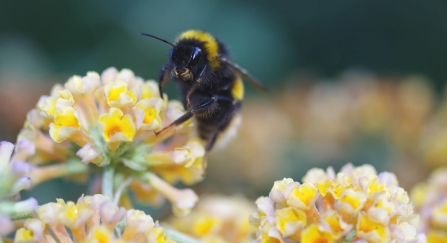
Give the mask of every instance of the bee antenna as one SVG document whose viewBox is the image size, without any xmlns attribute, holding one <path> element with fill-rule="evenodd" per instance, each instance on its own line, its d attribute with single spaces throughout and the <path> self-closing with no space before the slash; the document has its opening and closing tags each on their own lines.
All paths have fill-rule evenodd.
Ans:
<svg viewBox="0 0 447 243">
<path fill-rule="evenodd" d="M 168 44 L 172 46 L 173 47 L 175 47 L 175 45 L 165 40 L 153 35 L 141 32 L 138 34 L 145 36 L 151 37 L 155 39 L 159 40 Z"/>
</svg>

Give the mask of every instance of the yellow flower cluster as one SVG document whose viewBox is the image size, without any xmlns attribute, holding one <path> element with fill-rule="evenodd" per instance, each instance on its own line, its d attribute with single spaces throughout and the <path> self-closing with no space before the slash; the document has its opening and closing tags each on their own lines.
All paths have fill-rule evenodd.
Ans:
<svg viewBox="0 0 447 243">
<path fill-rule="evenodd" d="M 166 222 L 166 227 L 182 232 L 206 243 L 240 243 L 245 242 L 251 232 L 251 228 L 249 222 L 249 214 L 254 211 L 254 204 L 242 196 L 207 195 L 209 196 L 201 196 L 200 201 L 193 211 L 186 217 L 171 217 Z"/>
<path fill-rule="evenodd" d="M 415 205 L 416 210 L 420 213 L 421 219 L 421 224 L 419 230 L 427 234 L 427 243 L 436 243 L 447 242 L 447 168 L 443 167 L 438 169 L 431 174 L 427 182 L 420 183 L 413 188 L 411 192 L 411 198 Z"/>
<path fill-rule="evenodd" d="M 119 208 L 102 195 L 98 194 L 91 196 L 84 196 L 78 199 L 77 203 L 71 202 L 66 202 L 59 198 L 56 203 L 50 203 L 42 205 L 36 212 L 37 217 L 28 219 L 24 223 L 25 227 L 18 230 L 15 236 L 15 242 L 20 243 L 47 242 L 75 242 L 95 243 L 102 242 L 136 242 L 159 243 L 170 243 L 175 242 L 166 236 L 163 228 L 159 227 L 157 222 L 154 223 L 153 219 L 148 215 L 141 211 L 132 209 L 127 211 L 123 208 Z M 72 233 L 68 234 L 67 228 Z M 125 223 L 122 221 L 125 217 Z"/>
<path fill-rule="evenodd" d="M 238 133 L 243 139 L 234 140 L 224 151 L 215 151 L 210 158 L 216 164 L 225 164 L 215 176 L 221 180 L 235 173 L 229 168 L 244 166 L 240 176 L 251 185 L 264 186 L 264 182 L 276 180 L 283 173 L 290 170 L 289 165 L 293 165 L 290 158 L 298 158 L 308 163 L 319 163 L 324 166 L 332 165 L 338 161 L 362 154 L 370 154 L 385 148 L 393 153 L 380 153 L 383 158 L 400 179 L 401 185 L 408 187 L 418 180 L 422 180 L 424 173 L 420 173 L 421 167 L 445 165 L 447 160 L 447 97 L 444 93 L 442 100 L 438 100 L 435 90 L 430 85 L 431 81 L 419 76 L 399 77 L 385 77 L 375 76 L 369 73 L 351 71 L 341 75 L 335 80 L 328 81 L 317 77 L 302 76 L 292 80 L 277 92 L 277 96 L 270 100 L 258 99 L 245 99 L 244 104 L 244 120 Z M 415 175 L 408 177 L 409 172 Z M 258 118 L 262 112 L 262 119 Z"/>
<path fill-rule="evenodd" d="M 136 197 L 150 203 L 159 203 L 159 192 L 172 201 L 177 212 L 186 213 L 195 203 L 197 197 L 191 190 L 187 191 L 188 196 L 183 198 L 183 202 L 176 201 L 178 192 L 168 185 L 180 180 L 187 184 L 192 184 L 202 179 L 204 174 L 205 150 L 202 142 L 192 134 L 192 123 L 188 122 L 173 128 L 158 136 L 154 132 L 169 124 L 184 113 L 183 106 L 180 102 L 161 98 L 156 81 L 145 81 L 126 68 L 118 72 L 115 68 L 109 68 L 100 75 L 95 72 L 88 72 L 85 77 L 73 76 L 63 86 L 55 84 L 50 95 L 41 97 L 36 108 L 28 113 L 25 125 L 18 137 L 18 141 L 32 141 L 36 148 L 36 155 L 30 158 L 31 163 L 40 164 L 55 162 L 61 162 L 68 164 L 87 164 L 99 166 L 99 171 L 109 169 L 113 186 L 112 191 L 124 192 L 121 201 L 128 201 L 126 190 L 122 190 L 117 186 L 132 184 L 130 188 L 134 190 Z M 162 176 L 166 182 L 156 176 Z M 46 179 L 39 177 L 39 182 Z M 107 196 L 109 191 L 103 191 Z M 88 175 L 84 170 L 83 175 Z"/>
<path fill-rule="evenodd" d="M 308 243 L 323 242 L 327 243 L 332 242 L 380 243 L 393 242 L 425 242 L 425 236 L 415 233 L 419 218 L 413 211 L 413 207 L 409 202 L 409 198 L 406 191 L 399 187 L 395 175 L 387 172 L 377 174 L 373 166 L 367 165 L 357 167 L 347 164 L 337 175 L 331 167 L 326 172 L 320 169 L 312 169 L 304 176 L 302 184 L 289 178 L 280 181 L 276 181 L 268 197 L 262 197 L 257 200 L 258 211 L 251 216 L 251 224 L 257 229 L 255 242 L 295 242 Z"/>
</svg>

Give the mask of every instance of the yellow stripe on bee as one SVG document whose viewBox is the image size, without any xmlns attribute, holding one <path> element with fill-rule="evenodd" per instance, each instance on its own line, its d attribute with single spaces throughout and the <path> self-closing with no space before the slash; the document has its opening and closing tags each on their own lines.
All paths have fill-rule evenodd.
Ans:
<svg viewBox="0 0 447 243">
<path fill-rule="evenodd" d="M 189 30 L 185 32 L 184 32 L 178 37 L 177 42 L 177 44 L 180 40 L 187 39 L 194 39 L 204 43 L 207 53 L 207 57 L 208 63 L 212 69 L 217 69 L 220 65 L 220 63 L 218 59 L 219 49 L 217 40 L 211 35 L 208 33 L 202 31 L 194 30 Z"/>
<path fill-rule="evenodd" d="M 244 88 L 242 79 L 238 76 L 237 76 L 231 91 L 232 93 L 233 98 L 236 100 L 242 100 L 244 95 Z"/>
</svg>

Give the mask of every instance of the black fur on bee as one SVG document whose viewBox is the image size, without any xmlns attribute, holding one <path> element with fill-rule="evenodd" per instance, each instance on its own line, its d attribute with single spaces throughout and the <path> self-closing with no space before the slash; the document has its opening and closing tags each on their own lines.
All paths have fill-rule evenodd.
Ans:
<svg viewBox="0 0 447 243">
<path fill-rule="evenodd" d="M 226 46 L 211 35 L 205 32 L 194 30 L 190 30 L 182 33 L 174 44 L 153 35 L 143 33 L 139 33 L 157 39 L 171 45 L 173 48 L 170 53 L 170 58 L 168 63 L 161 68 L 158 81 L 160 95 L 163 96 L 163 87 L 171 78 L 179 81 L 181 95 L 183 103 L 188 111 L 169 125 L 156 132 L 157 135 L 165 131 L 173 126 L 179 125 L 195 116 L 196 121 L 200 138 L 206 141 L 206 151 L 209 152 L 213 147 L 218 137 L 226 131 L 234 118 L 239 112 L 241 108 L 244 92 L 242 78 L 262 90 L 267 90 L 261 83 L 249 75 L 247 71 L 235 64 L 229 61 L 229 52 Z"/>
</svg>

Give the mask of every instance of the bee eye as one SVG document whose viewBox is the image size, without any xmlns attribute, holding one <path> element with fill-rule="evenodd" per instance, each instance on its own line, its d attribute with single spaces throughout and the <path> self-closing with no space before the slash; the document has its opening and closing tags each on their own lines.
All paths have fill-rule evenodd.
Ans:
<svg viewBox="0 0 447 243">
<path fill-rule="evenodd" d="M 201 57 L 201 49 L 197 47 L 194 47 L 192 50 L 190 59 L 189 64 L 191 66 L 195 66 L 199 61 Z"/>
<path fill-rule="evenodd" d="M 170 57 L 173 62 L 175 61 L 173 60 L 177 57 L 175 56 L 174 58 L 175 52 L 174 50 L 176 49 L 173 48 L 170 53 Z"/>
</svg>

